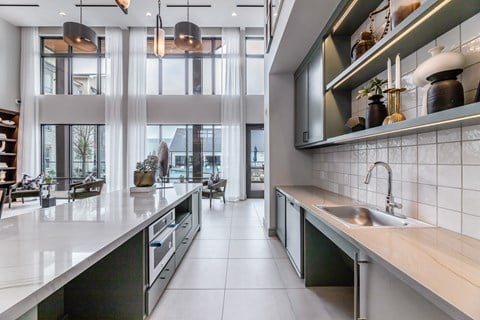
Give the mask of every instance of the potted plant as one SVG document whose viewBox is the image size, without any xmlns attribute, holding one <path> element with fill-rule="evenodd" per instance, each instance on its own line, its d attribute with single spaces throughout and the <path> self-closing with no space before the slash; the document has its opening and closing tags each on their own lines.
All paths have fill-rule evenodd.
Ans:
<svg viewBox="0 0 480 320">
<path fill-rule="evenodd" d="M 382 125 L 383 121 L 388 115 L 388 113 L 384 103 L 383 102 L 383 90 L 382 86 L 388 82 L 385 80 L 379 79 L 375 77 L 374 79 L 370 80 L 368 84 L 360 90 L 358 91 L 357 100 L 363 97 L 367 96 L 370 101 L 367 108 L 365 126 L 367 129 Z"/>
<path fill-rule="evenodd" d="M 180 183 L 184 183 L 185 179 L 184 175 L 180 175 L 179 178 Z"/>
<path fill-rule="evenodd" d="M 152 186 L 155 182 L 155 173 L 158 167 L 158 157 L 151 155 L 141 162 L 138 162 L 136 166 L 136 170 L 134 173 L 134 183 L 136 187 L 148 187 Z"/>
</svg>

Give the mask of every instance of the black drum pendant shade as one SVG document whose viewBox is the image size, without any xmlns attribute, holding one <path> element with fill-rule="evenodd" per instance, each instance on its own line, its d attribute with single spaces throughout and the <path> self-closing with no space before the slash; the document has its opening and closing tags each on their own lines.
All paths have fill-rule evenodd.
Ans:
<svg viewBox="0 0 480 320">
<path fill-rule="evenodd" d="M 124 14 L 128 14 L 128 10 L 130 5 L 130 0 L 115 0 L 116 3 L 118 7 L 122 10 Z"/>
<path fill-rule="evenodd" d="M 202 49 L 202 42 L 201 29 L 197 25 L 192 23 L 188 21 L 178 22 L 175 26 L 175 35 L 174 42 L 177 48 L 187 51 L 197 51 Z"/>
<path fill-rule="evenodd" d="M 80 0 L 80 23 L 72 22 L 65 22 L 63 25 L 63 40 L 72 47 L 81 51 L 90 52 L 97 51 L 97 46 L 98 40 L 97 35 L 95 31 L 89 27 L 83 24 L 83 0 Z"/>
<path fill-rule="evenodd" d="M 65 22 L 63 26 L 63 38 L 66 43 L 73 47 L 82 51 L 93 52 L 97 50 L 97 44 L 98 40 L 97 35 L 94 30 L 87 26 L 80 23 L 72 22 Z"/>
</svg>

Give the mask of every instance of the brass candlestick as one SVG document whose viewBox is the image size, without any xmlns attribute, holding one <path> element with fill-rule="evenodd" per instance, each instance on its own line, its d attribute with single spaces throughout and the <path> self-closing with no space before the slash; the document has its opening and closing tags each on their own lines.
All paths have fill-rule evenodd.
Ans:
<svg viewBox="0 0 480 320">
<path fill-rule="evenodd" d="M 393 100 L 394 88 L 389 88 L 384 91 L 384 93 L 387 93 L 388 97 L 388 102 L 387 100 L 388 106 L 388 115 L 384 120 L 382 125 L 386 125 L 390 123 L 390 121 L 391 117 L 395 110 L 394 111 Z"/>
<path fill-rule="evenodd" d="M 389 112 L 389 116 L 385 119 L 383 123 L 384 125 L 402 121 L 406 120 L 406 117 L 400 112 L 401 104 L 401 93 L 407 90 L 405 89 L 407 88 L 394 88 L 390 89 L 385 90 L 388 94 Z M 393 102 L 393 95 L 395 95 L 395 102 Z"/>
</svg>

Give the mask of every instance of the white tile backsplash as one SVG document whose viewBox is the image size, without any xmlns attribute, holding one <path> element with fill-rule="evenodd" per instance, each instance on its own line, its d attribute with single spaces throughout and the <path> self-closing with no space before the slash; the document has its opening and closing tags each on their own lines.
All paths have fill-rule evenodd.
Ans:
<svg viewBox="0 0 480 320">
<path fill-rule="evenodd" d="M 465 43 L 471 40 L 480 36 L 480 28 L 478 27 L 480 24 L 480 14 L 476 14 L 476 15 L 470 18 L 465 21 L 460 25 L 461 31 L 461 43 Z"/>
<path fill-rule="evenodd" d="M 454 211 L 441 208 L 438 208 L 438 226 L 448 229 L 455 232 L 461 232 L 461 220 L 462 216 L 461 212 Z"/>
<path fill-rule="evenodd" d="M 474 141 L 469 141 L 463 142 L 462 154 L 463 160 L 463 164 L 466 165 L 480 165 L 480 140 L 476 140 Z"/>
<path fill-rule="evenodd" d="M 452 128 L 454 129 L 439 130 L 437 133 L 437 141 L 438 143 L 449 142 L 453 142 L 460 141 L 461 139 L 461 129 L 459 128 Z"/>
<path fill-rule="evenodd" d="M 388 188 L 387 172 L 382 166 L 374 170 L 370 184 L 366 186 L 363 182 L 369 166 L 376 161 L 383 161 L 390 164 L 393 174 L 392 192 L 396 200 L 405 207 L 397 212 L 458 232 L 480 239 L 480 233 L 476 233 L 480 219 L 480 125 L 430 132 L 414 135 L 362 142 L 324 148 L 315 151 L 314 175 L 317 186 L 383 208 L 385 204 L 385 198 Z M 462 219 L 466 214 L 473 225 L 467 224 Z M 437 136 L 443 141 L 455 141 L 437 143 Z"/>
<path fill-rule="evenodd" d="M 461 164 L 461 143 L 459 142 L 454 142 L 450 143 L 440 143 L 437 145 L 438 151 L 438 164 L 442 165 L 455 164 Z"/>
<path fill-rule="evenodd" d="M 480 123 L 477 125 L 432 131 L 419 134 L 386 138 L 324 148 L 315 151 L 314 177 L 318 187 L 349 196 L 353 198 L 382 208 L 385 204 L 385 197 L 388 186 L 386 169 L 380 167 L 375 171 L 370 185 L 366 186 L 363 182 L 369 165 L 376 161 L 385 161 L 392 167 L 393 175 L 392 191 L 396 201 L 403 204 L 404 208 L 396 211 L 436 225 L 480 239 Z M 461 51 L 466 57 L 467 62 L 465 70 L 459 78 L 464 87 L 466 103 L 472 103 L 480 78 L 480 12 L 470 19 L 455 27 L 410 55 L 402 58 L 402 82 L 408 89 L 402 96 L 402 111 L 408 119 L 422 115 L 422 103 L 424 88 L 416 88 L 412 81 L 412 74 L 416 67 L 430 57 L 428 50 L 437 45 L 443 45 L 448 50 Z M 352 114 L 364 116 L 367 104 L 366 99 L 355 100 L 356 93 L 364 84 L 352 91 Z M 379 74 L 385 78 L 384 71 Z"/>
<path fill-rule="evenodd" d="M 460 189 L 444 187 L 438 186 L 438 207 L 458 211 L 462 211 L 462 190 Z"/>
<path fill-rule="evenodd" d="M 438 165 L 437 170 L 437 181 L 439 186 L 443 186 L 457 188 L 461 188 L 462 186 L 461 179 L 462 181 L 462 167 L 459 165 Z"/>
<path fill-rule="evenodd" d="M 465 189 L 476 190 L 480 190 L 480 166 L 463 166 L 463 188 Z"/>
</svg>

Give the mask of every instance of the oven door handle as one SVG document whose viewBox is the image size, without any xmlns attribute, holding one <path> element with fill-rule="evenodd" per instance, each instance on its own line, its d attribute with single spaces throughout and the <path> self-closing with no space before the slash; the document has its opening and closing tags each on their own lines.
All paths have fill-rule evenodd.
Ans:
<svg viewBox="0 0 480 320">
<path fill-rule="evenodd" d="M 149 246 L 155 248 L 162 247 L 160 246 L 164 245 L 166 240 L 173 234 L 174 234 L 175 230 L 171 225 L 170 227 L 172 228 L 169 230 L 165 230 L 163 234 L 161 234 L 156 238 L 155 239 L 150 241 Z M 170 240 L 169 242 L 169 248 L 173 247 L 172 246 L 172 242 Z M 159 238 L 162 240 L 155 240 Z"/>
<path fill-rule="evenodd" d="M 150 243 L 150 247 L 160 247 L 162 246 L 162 242 L 157 240 L 152 241 Z"/>
</svg>

